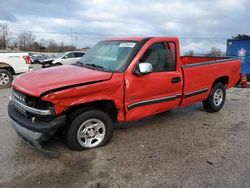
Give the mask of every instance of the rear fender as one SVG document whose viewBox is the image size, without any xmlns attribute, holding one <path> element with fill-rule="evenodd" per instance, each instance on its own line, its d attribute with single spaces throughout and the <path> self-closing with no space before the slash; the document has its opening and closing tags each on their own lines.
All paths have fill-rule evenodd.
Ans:
<svg viewBox="0 0 250 188">
<path fill-rule="evenodd" d="M 6 63 L 2 62 L 0 62 L 0 69 L 5 69 L 9 71 L 13 74 L 15 74 L 15 71 L 13 67 Z"/>
</svg>

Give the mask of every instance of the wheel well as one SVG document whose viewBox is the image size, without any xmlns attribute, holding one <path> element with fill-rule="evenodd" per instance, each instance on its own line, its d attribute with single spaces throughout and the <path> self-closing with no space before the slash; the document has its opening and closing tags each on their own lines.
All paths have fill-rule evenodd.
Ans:
<svg viewBox="0 0 250 188">
<path fill-rule="evenodd" d="M 114 123 L 115 122 L 117 121 L 117 116 L 118 112 L 115 105 L 113 101 L 107 100 L 102 100 L 100 101 L 96 101 L 83 104 L 73 106 L 68 108 L 65 112 L 68 117 L 70 117 L 70 119 L 73 119 L 80 114 L 85 111 L 92 109 L 98 109 L 103 111 L 109 115 L 112 119 Z"/>
<path fill-rule="evenodd" d="M 226 86 L 227 85 L 229 81 L 229 77 L 227 76 L 223 76 L 218 78 L 214 81 L 213 85 L 216 83 L 220 82 Z"/>
<path fill-rule="evenodd" d="M 10 73 L 14 75 L 15 73 L 14 69 L 8 64 L 1 62 L 0 63 L 0 69 L 4 69 L 9 71 Z"/>
</svg>

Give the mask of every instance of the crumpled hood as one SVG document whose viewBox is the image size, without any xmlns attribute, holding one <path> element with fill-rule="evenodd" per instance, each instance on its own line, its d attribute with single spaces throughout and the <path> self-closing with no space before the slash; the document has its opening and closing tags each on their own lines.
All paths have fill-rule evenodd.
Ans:
<svg viewBox="0 0 250 188">
<path fill-rule="evenodd" d="M 90 69 L 73 65 L 67 65 L 63 66 L 60 66 L 49 68 L 42 69 L 22 74 L 15 79 L 13 83 L 13 88 L 27 94 L 32 96 L 39 97 L 42 93 L 53 90 L 65 87 L 72 86 L 79 84 L 83 84 L 91 82 L 108 80 L 112 77 L 112 73 L 95 70 Z"/>
</svg>

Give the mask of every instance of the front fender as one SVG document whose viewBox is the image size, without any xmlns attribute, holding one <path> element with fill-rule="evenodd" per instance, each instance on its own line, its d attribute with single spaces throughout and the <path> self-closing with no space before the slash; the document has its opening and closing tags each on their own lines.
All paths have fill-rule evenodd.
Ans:
<svg viewBox="0 0 250 188">
<path fill-rule="evenodd" d="M 111 80 L 109 80 L 93 84 L 77 87 L 72 88 L 59 91 L 47 94 L 46 96 L 42 97 L 42 100 L 48 101 L 54 103 L 55 113 L 58 115 L 65 112 L 67 109 L 73 106 L 104 100 L 113 101 L 116 107 L 117 107 L 118 115 L 118 121 L 123 121 L 124 119 L 124 89 L 123 74 L 121 73 L 117 73 L 119 74 L 115 74 Z"/>
</svg>

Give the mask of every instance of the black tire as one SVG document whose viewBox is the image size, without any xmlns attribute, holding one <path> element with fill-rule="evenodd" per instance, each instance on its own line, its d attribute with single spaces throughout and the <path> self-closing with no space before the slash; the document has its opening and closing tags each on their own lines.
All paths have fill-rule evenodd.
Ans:
<svg viewBox="0 0 250 188">
<path fill-rule="evenodd" d="M 42 68 L 47 68 L 55 65 L 51 62 L 53 61 L 44 61 L 46 62 L 42 62 Z"/>
<path fill-rule="evenodd" d="M 203 106 L 206 111 L 212 113 L 220 111 L 224 104 L 226 97 L 226 92 L 225 85 L 220 82 L 214 84 L 207 100 L 203 101 Z M 221 93 L 222 99 L 215 99 L 216 97 L 214 96 L 218 93 L 217 92 Z"/>
<path fill-rule="evenodd" d="M 46 68 L 50 67 L 50 64 L 48 63 L 42 63 L 42 68 Z"/>
<path fill-rule="evenodd" d="M 80 114 L 74 118 L 67 128 L 66 133 L 66 141 L 68 145 L 71 150 L 81 150 L 98 147 L 103 146 L 109 143 L 113 134 L 113 123 L 111 117 L 102 111 L 98 110 L 88 110 L 90 111 L 86 111 Z M 99 144 L 93 147 L 87 147 L 82 145 L 78 140 L 78 132 L 82 125 L 82 124 L 91 119 L 97 119 L 101 121 L 104 124 L 105 128 L 105 132 L 104 137 Z"/>
<path fill-rule="evenodd" d="M 4 69 L 0 69 L 0 89 L 7 88 L 11 87 L 11 86 L 13 79 L 13 75 L 9 71 Z M 7 81 L 2 80 L 4 79 Z"/>
<path fill-rule="evenodd" d="M 40 61 L 38 60 L 36 60 L 32 63 L 35 64 L 40 64 Z"/>
<path fill-rule="evenodd" d="M 54 64 L 54 66 L 58 66 L 62 65 L 62 64 L 58 62 Z"/>
</svg>

